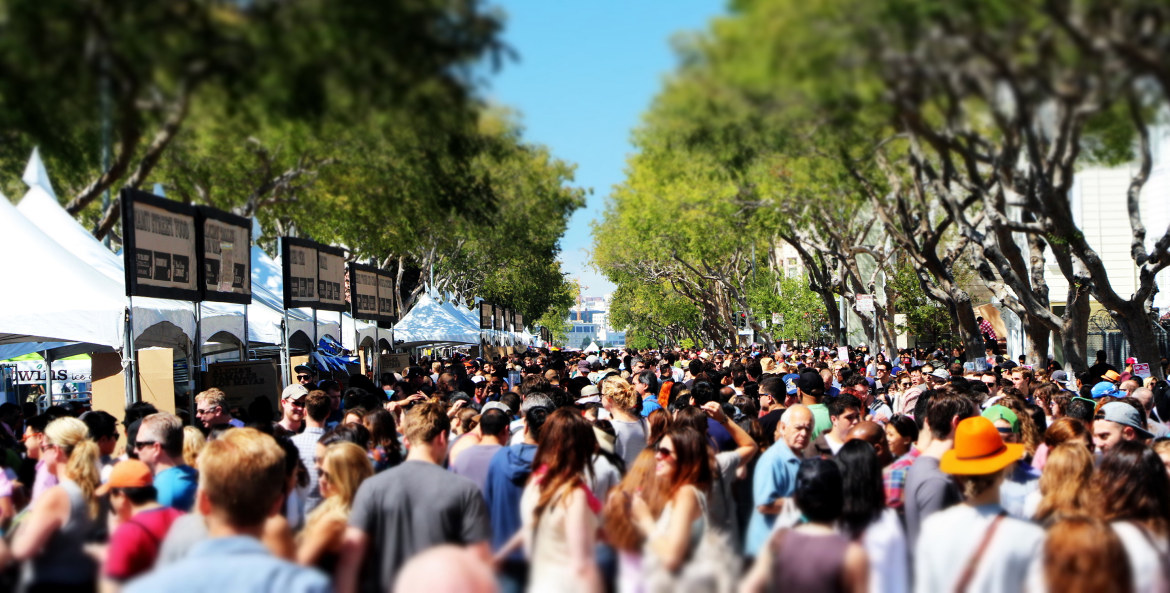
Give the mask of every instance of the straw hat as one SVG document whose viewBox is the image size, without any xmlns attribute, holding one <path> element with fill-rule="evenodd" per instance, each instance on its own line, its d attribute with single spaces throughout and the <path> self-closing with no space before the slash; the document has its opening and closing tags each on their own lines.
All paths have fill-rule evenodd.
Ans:
<svg viewBox="0 0 1170 593">
<path fill-rule="evenodd" d="M 955 429 L 954 449 L 944 453 L 940 463 L 940 470 L 948 474 L 961 475 L 984 475 L 994 473 L 1021 459 L 1024 449 L 1023 444 L 1005 444 L 994 424 L 986 418 L 978 416 L 961 420 Z"/>
</svg>

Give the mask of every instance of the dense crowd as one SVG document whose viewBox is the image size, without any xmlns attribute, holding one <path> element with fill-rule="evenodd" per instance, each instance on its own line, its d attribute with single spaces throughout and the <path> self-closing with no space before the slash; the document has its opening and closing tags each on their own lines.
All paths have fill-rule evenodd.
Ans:
<svg viewBox="0 0 1170 593">
<path fill-rule="evenodd" d="M 1071 378 L 1054 363 L 1040 369 L 994 356 L 964 364 L 960 353 L 905 351 L 890 359 L 863 349 L 675 350 L 586 353 L 530 351 L 492 360 L 457 355 L 418 363 L 377 378 L 353 375 L 342 384 L 302 365 L 279 399 L 279 414 L 264 396 L 237 407 L 217 388 L 198 393 L 193 420 L 140 403 L 129 407 L 120 421 L 108 413 L 57 405 L 42 413 L 11 404 L 0 406 L 1 589 L 29 591 L 620 591 L 918 591 L 1167 591 L 1170 579 L 1170 383 L 1133 374 L 1133 360 L 1115 369 L 1100 352 L 1095 365 Z"/>
</svg>

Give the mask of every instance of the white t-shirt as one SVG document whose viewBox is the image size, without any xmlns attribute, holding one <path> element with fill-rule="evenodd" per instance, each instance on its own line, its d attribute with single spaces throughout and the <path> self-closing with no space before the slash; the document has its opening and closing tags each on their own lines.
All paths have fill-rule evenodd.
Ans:
<svg viewBox="0 0 1170 593">
<path fill-rule="evenodd" d="M 905 532 L 896 510 L 887 508 L 880 516 L 867 527 L 861 538 L 861 543 L 869 560 L 869 583 L 868 592 L 873 593 L 907 593 L 910 589 L 909 566 L 909 557 Z"/>
<path fill-rule="evenodd" d="M 1111 524 L 1113 530 L 1122 542 L 1128 557 L 1133 577 L 1135 593 L 1151 593 L 1165 591 L 1166 587 L 1165 579 L 1162 575 L 1162 566 L 1159 556 L 1167 554 L 1167 545 L 1163 538 L 1154 537 L 1148 538 L 1143 534 L 1141 528 L 1129 521 L 1118 521 Z M 1161 549 L 1155 549 L 1151 544 L 1152 540 Z"/>
<path fill-rule="evenodd" d="M 954 591 L 963 572 L 982 541 L 995 516 L 1003 510 L 998 504 L 976 507 L 960 504 L 930 515 L 922 525 L 915 549 L 915 591 L 928 592 L 941 592 Z M 1042 572 L 1041 551 L 1045 532 L 1037 525 L 1009 517 L 1004 517 L 977 564 L 967 590 L 1009 593 L 1026 591 L 1029 579 L 1036 579 Z"/>
</svg>

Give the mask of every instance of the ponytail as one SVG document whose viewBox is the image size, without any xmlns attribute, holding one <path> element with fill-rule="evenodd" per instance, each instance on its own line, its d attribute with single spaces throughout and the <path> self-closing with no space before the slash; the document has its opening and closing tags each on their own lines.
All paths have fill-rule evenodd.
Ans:
<svg viewBox="0 0 1170 593">
<path fill-rule="evenodd" d="M 99 462 L 100 458 L 100 451 L 96 442 L 87 438 L 76 444 L 69 453 L 66 469 L 67 474 L 80 488 L 86 499 L 91 519 L 97 519 L 99 512 L 98 500 L 95 492 L 100 484 Z"/>
</svg>

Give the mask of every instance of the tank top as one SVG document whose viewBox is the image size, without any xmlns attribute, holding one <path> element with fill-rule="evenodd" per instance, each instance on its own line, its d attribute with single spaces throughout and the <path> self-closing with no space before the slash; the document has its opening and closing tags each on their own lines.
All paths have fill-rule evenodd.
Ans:
<svg viewBox="0 0 1170 593">
<path fill-rule="evenodd" d="M 772 591 L 799 591 L 803 593 L 843 593 L 843 573 L 846 550 L 850 541 L 838 534 L 813 535 L 791 530 L 784 530 L 774 537 L 770 546 L 773 564 Z"/>
<path fill-rule="evenodd" d="M 86 499 L 79 485 L 71 480 L 62 480 L 59 485 L 68 495 L 70 511 L 68 519 L 53 533 L 40 553 L 24 563 L 22 588 L 47 584 L 74 585 L 90 583 L 96 581 L 97 565 L 83 550 L 94 523 L 90 516 Z"/>
</svg>

